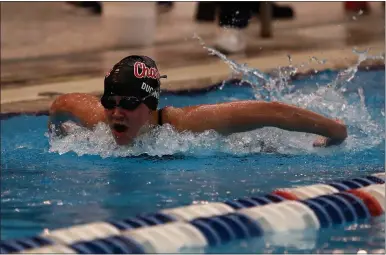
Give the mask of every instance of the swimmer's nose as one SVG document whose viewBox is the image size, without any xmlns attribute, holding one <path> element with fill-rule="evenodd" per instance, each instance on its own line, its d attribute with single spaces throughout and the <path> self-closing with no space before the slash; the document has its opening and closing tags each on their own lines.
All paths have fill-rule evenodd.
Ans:
<svg viewBox="0 0 386 255">
<path fill-rule="evenodd" d="M 124 115 L 122 111 L 119 107 L 115 107 L 112 111 L 112 116 L 115 118 L 124 118 Z"/>
</svg>

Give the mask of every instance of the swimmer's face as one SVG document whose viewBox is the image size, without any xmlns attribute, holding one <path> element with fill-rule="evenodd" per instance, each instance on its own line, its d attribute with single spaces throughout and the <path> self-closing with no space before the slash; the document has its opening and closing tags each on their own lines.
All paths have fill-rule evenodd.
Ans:
<svg viewBox="0 0 386 255">
<path fill-rule="evenodd" d="M 144 103 L 140 103 L 138 107 L 133 110 L 127 110 L 118 106 L 114 108 L 110 109 L 105 109 L 106 114 L 108 123 L 113 135 L 116 142 L 120 145 L 126 145 L 132 142 L 134 138 L 138 135 L 139 131 L 142 127 L 148 123 L 151 117 L 151 111 Z M 122 98 L 123 97 L 118 96 L 114 96 L 117 106 Z"/>
</svg>

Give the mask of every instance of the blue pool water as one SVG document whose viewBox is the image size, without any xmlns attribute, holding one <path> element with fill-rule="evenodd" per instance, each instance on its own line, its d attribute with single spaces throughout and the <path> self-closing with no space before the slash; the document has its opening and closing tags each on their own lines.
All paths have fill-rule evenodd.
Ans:
<svg viewBox="0 0 386 255">
<path fill-rule="evenodd" d="M 352 81 L 345 84 L 345 90 L 338 93 L 333 91 L 320 92 L 337 77 L 337 72 L 326 71 L 290 83 L 296 87 L 283 94 L 282 101 L 298 105 L 345 121 L 348 126 L 349 136 L 346 142 L 340 146 L 328 148 L 312 148 L 313 135 L 283 131 L 275 128 L 269 128 L 223 137 L 211 131 L 202 134 L 176 133 L 172 128 L 165 126 L 141 138 L 133 148 L 116 148 L 105 126 L 98 126 L 95 131 L 77 130 L 67 138 L 50 140 L 46 134 L 47 116 L 19 116 L 1 121 L 1 239 L 7 239 L 35 235 L 46 229 L 52 229 L 100 220 L 121 219 L 141 213 L 179 206 L 201 201 L 218 201 L 268 193 L 276 188 L 306 185 L 340 179 L 352 178 L 372 173 L 384 171 L 385 124 L 384 119 L 385 95 L 385 71 L 360 71 Z M 329 253 L 336 248 L 346 252 L 356 252 L 359 248 L 374 252 L 385 247 L 385 221 L 383 216 L 371 221 L 337 227 L 311 234 L 305 232 L 279 235 L 232 243 L 220 247 L 208 248 L 205 252 L 212 253 L 222 252 L 275 253 L 292 252 L 299 253 L 318 252 Z M 255 89 L 250 86 L 228 84 L 216 90 L 194 95 L 177 95 L 163 94 L 160 105 L 183 106 L 254 98 Z"/>
</svg>

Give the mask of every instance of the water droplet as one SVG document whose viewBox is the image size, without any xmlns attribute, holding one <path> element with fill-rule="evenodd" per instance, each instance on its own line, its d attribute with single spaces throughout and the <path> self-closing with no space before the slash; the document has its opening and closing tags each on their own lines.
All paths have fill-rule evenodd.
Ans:
<svg viewBox="0 0 386 255">
<path fill-rule="evenodd" d="M 289 61 L 291 67 L 292 63 L 292 59 L 291 55 L 287 54 L 287 57 Z"/>
</svg>

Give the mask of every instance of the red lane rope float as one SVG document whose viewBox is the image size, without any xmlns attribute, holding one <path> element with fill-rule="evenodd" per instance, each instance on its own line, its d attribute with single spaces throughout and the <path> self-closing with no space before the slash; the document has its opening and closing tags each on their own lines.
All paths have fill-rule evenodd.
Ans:
<svg viewBox="0 0 386 255">
<path fill-rule="evenodd" d="M 271 193 L 282 197 L 288 200 L 299 200 L 299 198 L 294 194 L 288 191 L 284 190 L 276 190 Z"/>
<path fill-rule="evenodd" d="M 356 196 L 362 200 L 368 208 L 371 215 L 375 217 L 383 214 L 383 210 L 381 206 L 377 200 L 370 194 L 362 190 L 357 189 L 353 189 L 353 190 L 346 191 Z"/>
</svg>

